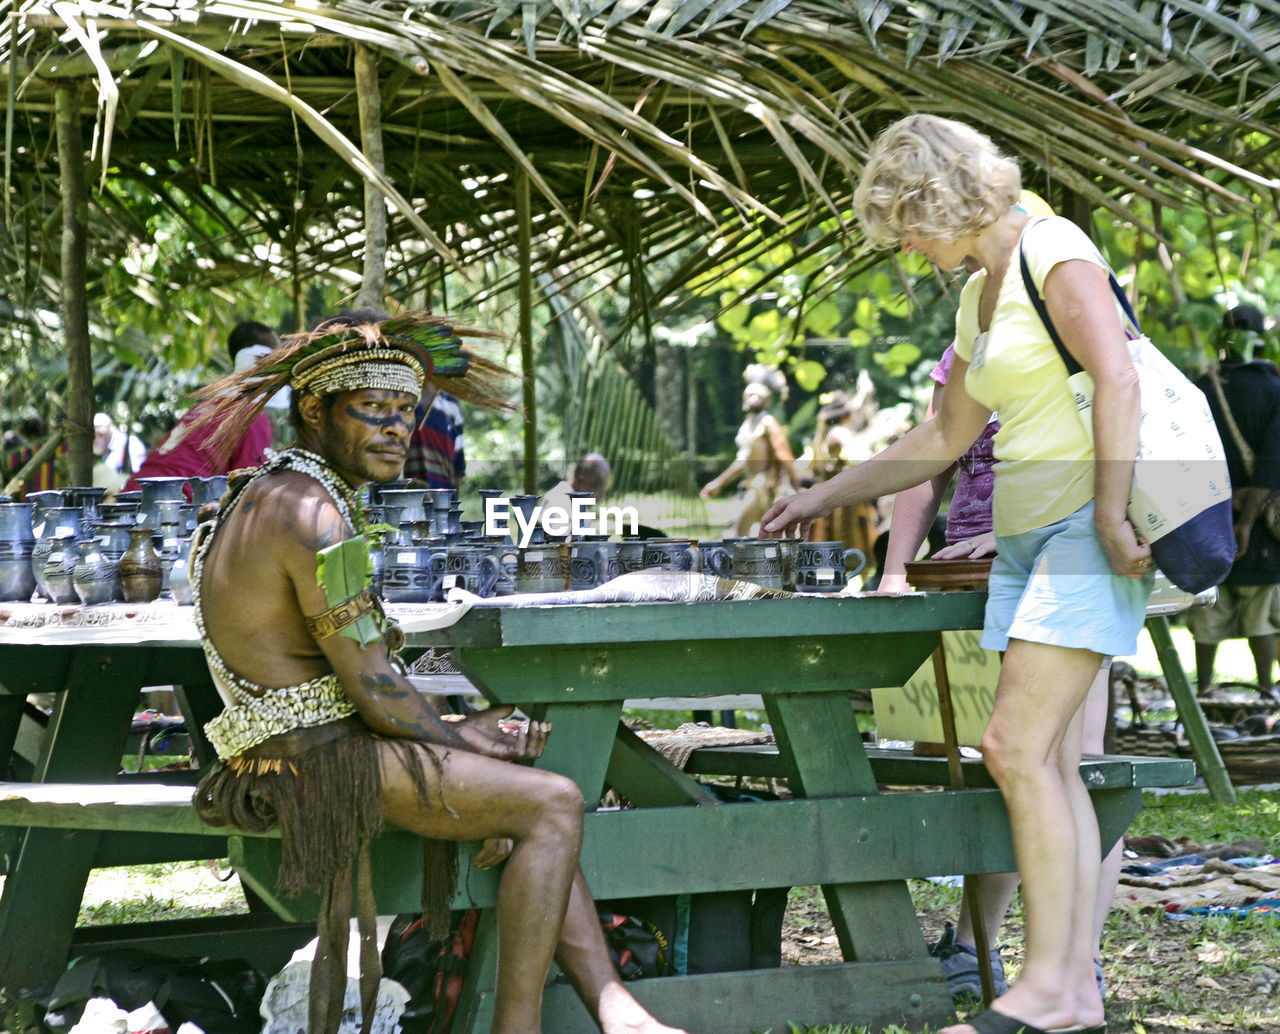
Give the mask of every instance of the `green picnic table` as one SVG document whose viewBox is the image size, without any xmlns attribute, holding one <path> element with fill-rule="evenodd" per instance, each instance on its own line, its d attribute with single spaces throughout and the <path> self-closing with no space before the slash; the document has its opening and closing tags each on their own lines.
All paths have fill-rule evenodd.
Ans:
<svg viewBox="0 0 1280 1034">
<path fill-rule="evenodd" d="M 591 803 L 610 785 L 636 807 L 588 813 L 581 865 L 597 898 L 615 898 L 803 885 L 821 885 L 844 957 L 840 964 L 661 978 L 634 982 L 635 994 L 666 1021 L 697 1031 L 780 1030 L 791 1024 L 937 1025 L 953 1014 L 938 961 L 928 955 L 905 880 L 916 877 L 1013 869 L 1004 804 L 989 783 L 953 792 L 942 759 L 885 759 L 862 742 L 849 692 L 902 684 L 938 645 L 940 631 L 981 626 L 983 593 L 942 593 L 899 597 L 812 598 L 474 607 L 450 627 L 408 634 L 408 652 L 448 646 L 458 666 L 489 700 L 553 722 L 553 733 L 539 765 L 571 776 Z M 314 898 L 281 899 L 273 889 L 280 842 L 203 829 L 185 801 L 188 789 L 122 786 L 115 774 L 140 685 L 179 684 L 190 719 L 198 722 L 218 709 L 196 643 L 27 644 L 0 641 L 0 678 L 11 698 L 0 697 L 0 734 L 27 691 L 59 691 L 37 783 L 114 784 L 93 800 L 42 800 L 37 792 L 0 785 L 0 822 L 16 825 L 0 914 L 0 987 L 37 987 L 64 966 L 85 881 L 92 866 L 161 857 L 230 857 L 253 896 L 288 923 L 305 924 L 316 914 Z M 619 725 L 624 699 L 716 697 L 748 690 L 760 695 L 778 745 L 775 751 L 706 753 L 697 768 L 730 772 L 760 764 L 787 778 L 793 799 L 724 806 L 704 787 Z M 1195 778 L 1191 761 L 1108 757 L 1087 760 L 1082 768 L 1108 848 L 1140 809 L 1143 785 L 1184 785 Z M 484 908 L 454 1030 L 487 1031 L 494 1003 L 496 874 L 466 868 L 455 905 Z M 393 829 L 375 844 L 375 894 L 382 913 L 416 910 L 420 856 L 415 838 Z M 545 998 L 544 1029 L 564 1034 L 595 1029 L 567 986 L 553 984 Z M 201 945 L 206 954 L 243 955 L 244 931 L 215 929 Z M 912 785 L 883 793 L 886 782 Z"/>
</svg>

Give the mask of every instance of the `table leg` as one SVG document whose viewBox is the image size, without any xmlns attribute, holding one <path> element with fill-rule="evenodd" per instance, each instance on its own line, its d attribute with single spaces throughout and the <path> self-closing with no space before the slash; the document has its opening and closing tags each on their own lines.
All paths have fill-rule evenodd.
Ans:
<svg viewBox="0 0 1280 1034">
<path fill-rule="evenodd" d="M 17 856 L 0 897 L 0 987 L 13 992 L 42 987 L 63 972 L 85 885 L 99 842 L 98 830 L 28 829 L 22 836 Z M 108 782 L 115 776 L 138 696 L 141 674 L 100 648 L 77 648 L 54 710 L 35 778 L 42 782 Z"/>
<path fill-rule="evenodd" d="M 847 694 L 795 694 L 766 697 L 766 707 L 782 754 L 788 759 L 792 792 L 807 797 L 877 793 L 877 788 Z M 899 880 L 823 886 L 832 921 L 847 961 L 901 959 L 926 957 L 927 951 L 906 882 Z M 848 836 L 857 837 L 859 831 L 851 829 Z"/>
<path fill-rule="evenodd" d="M 24 711 L 25 699 L 22 695 L 10 695 L 0 692 L 0 763 L 5 767 L 0 773 L 5 778 L 9 778 L 7 771 L 15 746 Z"/>
<path fill-rule="evenodd" d="M 1236 798 L 1235 791 L 1201 708 L 1172 642 L 1169 622 L 1167 616 L 1154 616 L 1147 619 L 1146 628 L 1156 650 L 1169 691 L 1174 700 L 1198 766 L 1215 801 L 1222 804 L 1235 804 Z"/>
<path fill-rule="evenodd" d="M 600 745 L 612 743 L 618 727 L 622 706 L 620 700 L 567 705 L 548 705 L 529 717 L 549 721 L 553 724 L 545 750 L 535 766 L 563 774 L 574 780 L 582 791 L 586 809 L 593 812 L 598 807 L 610 760 L 610 751 L 600 749 Z"/>
<path fill-rule="evenodd" d="M 204 734 L 204 725 L 222 711 L 223 703 L 210 678 L 199 679 L 195 676 L 175 685 L 174 690 L 181 712 L 184 717 L 193 755 L 198 768 L 205 769 L 214 763 L 216 755 Z"/>
</svg>

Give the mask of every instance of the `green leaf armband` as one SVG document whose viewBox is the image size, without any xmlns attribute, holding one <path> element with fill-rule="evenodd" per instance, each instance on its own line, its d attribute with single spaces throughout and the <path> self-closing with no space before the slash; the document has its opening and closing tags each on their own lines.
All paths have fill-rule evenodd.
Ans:
<svg viewBox="0 0 1280 1034">
<path fill-rule="evenodd" d="M 371 591 L 372 572 L 368 545 L 364 537 L 357 535 L 317 553 L 317 584 L 324 590 L 329 607 L 325 612 L 307 620 L 308 629 L 317 639 L 336 634 L 352 639 L 364 646 L 383 638 L 382 611 Z"/>
</svg>

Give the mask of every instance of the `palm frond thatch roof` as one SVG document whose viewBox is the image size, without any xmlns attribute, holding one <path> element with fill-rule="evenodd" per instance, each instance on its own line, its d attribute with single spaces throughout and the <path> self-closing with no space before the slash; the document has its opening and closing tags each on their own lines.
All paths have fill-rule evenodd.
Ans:
<svg viewBox="0 0 1280 1034">
<path fill-rule="evenodd" d="M 361 181 L 372 178 L 390 201 L 393 274 L 419 282 L 449 266 L 464 271 L 477 295 L 503 289 L 473 275 L 487 258 L 516 254 L 518 191 L 529 184 L 533 253 L 543 275 L 575 279 L 614 268 L 642 272 L 645 257 L 702 244 L 706 258 L 685 263 L 649 300 L 657 305 L 714 261 L 751 254 L 774 234 L 845 244 L 823 290 L 868 260 L 847 209 L 868 142 L 883 124 L 911 109 L 953 114 L 981 126 L 1026 159 L 1028 180 L 1044 193 L 1068 191 L 1122 219 L 1150 223 L 1150 203 L 1241 210 L 1274 203 L 1280 175 L 1275 114 L 1280 83 L 1280 4 L 1274 2 L 1031 0 L 977 4 L 967 0 L 555 0 L 551 2 L 128 0 L 75 3 L 9 0 L 0 38 L 0 70 L 7 82 L 3 272 L 15 309 L 47 303 L 57 283 L 59 193 L 52 121 L 58 93 L 73 84 L 96 162 L 92 254 L 105 263 L 120 260 L 158 212 L 189 226 L 198 251 L 175 259 L 174 277 L 219 287 L 264 261 L 290 277 L 353 275 L 363 243 L 358 218 Z M 386 175 L 371 168 L 361 152 L 353 53 L 359 46 L 377 56 Z M 137 285 L 161 298 L 164 284 Z"/>
</svg>

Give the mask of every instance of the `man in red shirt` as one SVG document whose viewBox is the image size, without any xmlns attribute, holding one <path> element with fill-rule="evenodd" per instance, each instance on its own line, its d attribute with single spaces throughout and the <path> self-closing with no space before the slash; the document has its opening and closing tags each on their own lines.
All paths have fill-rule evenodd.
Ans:
<svg viewBox="0 0 1280 1034">
<path fill-rule="evenodd" d="M 197 406 L 183 416 L 160 445 L 153 450 L 124 487 L 128 490 L 139 488 L 138 479 L 159 476 L 208 477 L 247 467 L 257 467 L 263 462 L 265 450 L 273 444 L 271 420 L 265 412 L 258 413 L 226 461 L 221 461 L 206 445 L 216 428 L 216 423 L 193 429 L 192 425 L 206 406 Z M 228 348 L 236 370 L 246 369 L 280 346 L 276 333 L 263 324 L 246 320 L 238 324 L 229 335 Z"/>
</svg>

